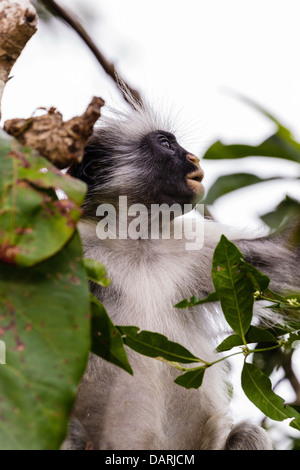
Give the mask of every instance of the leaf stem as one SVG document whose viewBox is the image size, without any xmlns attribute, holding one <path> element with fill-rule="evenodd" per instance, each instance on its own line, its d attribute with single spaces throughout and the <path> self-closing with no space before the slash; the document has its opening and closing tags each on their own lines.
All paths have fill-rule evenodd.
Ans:
<svg viewBox="0 0 300 470">
<path fill-rule="evenodd" d="M 279 343 L 274 346 L 268 348 L 264 348 L 252 350 L 249 350 L 249 355 L 250 353 L 263 352 L 273 350 L 279 348 L 283 345 L 283 343 L 281 340 Z"/>
<path fill-rule="evenodd" d="M 209 363 L 203 361 L 203 362 L 207 368 L 212 366 L 212 365 L 216 364 L 236 355 L 243 354 L 247 356 L 250 354 L 254 354 L 257 352 L 263 352 L 279 348 L 283 345 L 283 341 L 279 341 L 279 343 L 274 346 L 267 348 L 256 349 L 252 350 L 248 349 L 247 345 L 246 345 L 239 351 L 228 355 L 221 358 L 215 361 Z M 197 367 L 193 368 L 186 368 L 182 367 L 182 368 L 178 370 L 193 370 L 197 369 Z M 245 352 L 245 346 L 246 346 L 246 355 Z"/>
</svg>

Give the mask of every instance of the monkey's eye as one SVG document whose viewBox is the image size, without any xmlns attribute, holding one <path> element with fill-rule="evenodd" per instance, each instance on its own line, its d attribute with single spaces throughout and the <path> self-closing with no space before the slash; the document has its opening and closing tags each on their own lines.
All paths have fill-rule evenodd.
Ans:
<svg viewBox="0 0 300 470">
<path fill-rule="evenodd" d="M 159 141 L 160 145 L 166 148 L 171 149 L 171 145 L 169 141 L 165 136 L 161 136 L 159 139 Z"/>
</svg>

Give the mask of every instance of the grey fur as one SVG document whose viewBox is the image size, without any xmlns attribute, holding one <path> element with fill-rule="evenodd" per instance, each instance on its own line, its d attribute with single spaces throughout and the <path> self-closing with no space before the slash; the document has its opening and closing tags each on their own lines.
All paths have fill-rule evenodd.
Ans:
<svg viewBox="0 0 300 470">
<path fill-rule="evenodd" d="M 102 301 L 114 323 L 121 325 L 135 325 L 141 328 L 165 334 L 169 339 L 180 343 L 199 357 L 210 361 L 215 358 L 214 348 L 218 343 L 222 334 L 223 323 L 216 304 L 207 304 L 185 311 L 172 307 L 179 301 L 192 295 L 204 297 L 213 290 L 210 274 L 213 251 L 222 233 L 235 240 L 238 236 L 231 230 L 209 221 L 205 221 L 205 245 L 198 251 L 186 251 L 185 246 L 186 239 L 154 240 L 99 240 L 96 236 L 96 226 L 95 207 L 101 202 L 116 202 L 117 195 L 126 194 L 147 203 L 147 181 L 151 180 L 151 173 L 146 180 L 141 158 L 149 172 L 149 155 L 139 152 L 139 143 L 144 134 L 163 126 L 143 110 L 115 123 L 111 120 L 92 140 L 92 146 L 97 146 L 97 138 L 104 137 L 99 144 L 110 148 L 107 158 L 111 158 L 112 166 L 106 181 L 97 184 L 97 172 L 101 173 L 101 159 L 96 166 L 92 182 L 85 204 L 85 217 L 79 227 L 84 247 L 85 256 L 98 260 L 106 266 L 111 285 L 105 289 L 94 285 L 92 291 Z M 134 377 L 92 354 L 87 369 L 81 383 L 73 415 L 85 430 L 94 449 L 270 449 L 272 445 L 266 432 L 257 426 L 243 423 L 234 427 L 228 414 L 228 401 L 226 397 L 224 366 L 220 363 L 207 370 L 203 384 L 199 390 L 187 390 L 175 384 L 174 379 L 179 373 L 164 363 L 127 351 L 134 373 Z M 272 239 L 252 240 L 243 239 L 237 242 L 250 261 L 264 263 L 267 273 L 273 277 L 276 287 L 295 288 L 297 262 L 291 262 L 294 256 L 281 242 Z M 78 438 L 78 429 L 73 425 L 70 435 L 63 448 L 73 449 Z M 273 320 L 262 310 L 255 312 L 266 321 Z M 175 219 L 174 224 L 182 223 Z"/>
<path fill-rule="evenodd" d="M 271 441 L 268 442 L 268 437 L 263 429 L 248 422 L 241 422 L 233 428 L 228 437 L 225 444 L 225 450 L 272 450 L 273 448 Z M 245 447 L 245 443 L 247 443 L 247 447 Z"/>
</svg>

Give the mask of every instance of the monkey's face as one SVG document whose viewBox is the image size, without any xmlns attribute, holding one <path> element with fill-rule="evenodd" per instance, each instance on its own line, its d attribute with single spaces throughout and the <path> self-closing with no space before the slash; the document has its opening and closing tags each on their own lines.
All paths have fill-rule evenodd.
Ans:
<svg viewBox="0 0 300 470">
<path fill-rule="evenodd" d="M 202 184 L 203 172 L 199 164 L 199 159 L 179 145 L 174 135 L 168 132 L 158 130 L 130 137 L 128 133 L 105 129 L 95 133 L 86 148 L 84 157 L 81 163 L 73 165 L 69 171 L 71 175 L 80 178 L 88 184 L 88 192 L 84 205 L 84 211 L 87 216 L 94 217 L 99 203 L 108 202 L 117 205 L 119 196 L 127 196 L 129 204 L 140 203 L 148 206 L 152 204 L 181 204 L 194 204 L 200 200 L 204 191 Z"/>
<path fill-rule="evenodd" d="M 175 136 L 168 132 L 158 130 L 149 133 L 143 138 L 140 146 L 142 158 L 140 163 L 136 162 L 140 168 L 141 178 L 145 177 L 145 185 L 148 195 L 152 202 L 160 204 L 165 203 L 171 205 L 174 203 L 185 204 L 197 202 L 203 196 L 204 190 L 202 183 L 204 173 L 200 166 L 198 158 L 181 147 L 178 143 Z"/>
</svg>

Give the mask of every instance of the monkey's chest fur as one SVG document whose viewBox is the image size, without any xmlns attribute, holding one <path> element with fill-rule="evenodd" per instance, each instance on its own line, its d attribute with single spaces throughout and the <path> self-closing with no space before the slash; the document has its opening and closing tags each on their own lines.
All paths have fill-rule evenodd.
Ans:
<svg viewBox="0 0 300 470">
<path fill-rule="evenodd" d="M 82 381 L 76 405 L 75 414 L 83 424 L 95 449 L 184 449 L 217 448 L 222 446 L 223 440 L 220 436 L 224 429 L 227 404 L 224 393 L 221 367 L 215 366 L 206 371 L 203 386 L 198 390 L 187 390 L 173 382 L 180 372 L 168 365 L 128 350 L 128 357 L 134 373 L 133 377 L 124 371 L 92 354 L 85 376 Z M 209 269 L 210 256 L 204 256 L 200 267 L 199 256 L 186 256 L 186 252 L 179 242 L 174 246 L 170 242 L 132 243 L 126 247 L 126 241 L 90 244 L 86 238 L 85 256 L 97 259 L 105 265 L 111 284 L 108 288 L 93 287 L 94 293 L 104 305 L 115 324 L 133 326 L 163 334 L 186 347 L 195 355 L 208 361 L 214 359 L 213 344 L 210 340 L 211 331 L 208 317 L 215 314 L 213 306 L 190 311 L 175 309 L 174 305 L 185 297 L 201 293 L 201 270 Z"/>
</svg>

